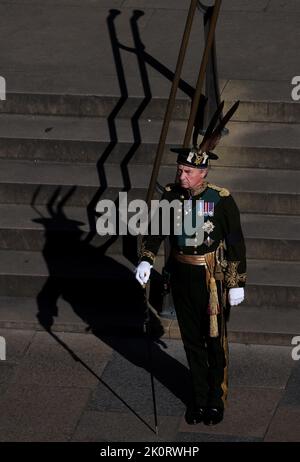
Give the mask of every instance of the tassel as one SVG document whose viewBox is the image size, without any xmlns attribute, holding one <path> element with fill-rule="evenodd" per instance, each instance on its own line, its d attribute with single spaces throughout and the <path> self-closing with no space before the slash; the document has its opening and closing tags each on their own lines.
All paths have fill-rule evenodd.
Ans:
<svg viewBox="0 0 300 462">
<path fill-rule="evenodd" d="M 214 277 L 211 277 L 210 280 L 210 297 L 209 301 L 210 309 L 210 314 L 217 314 L 219 313 L 219 309 L 218 296 L 216 282 Z"/>
<path fill-rule="evenodd" d="M 210 316 L 210 337 L 218 337 L 219 334 L 218 329 L 217 315 L 220 313 L 220 309 L 217 289 L 216 280 L 214 276 L 215 262 L 215 252 L 210 252 L 212 253 L 205 254 L 206 268 L 206 279 L 207 285 L 209 292 L 209 298 L 208 313 Z"/>
<path fill-rule="evenodd" d="M 218 327 L 217 316 L 215 315 L 211 315 L 210 318 L 210 337 L 218 337 L 219 333 L 218 332 Z"/>
<path fill-rule="evenodd" d="M 214 277 L 210 277 L 210 296 L 209 303 L 210 325 L 210 336 L 212 337 L 216 337 L 219 335 L 218 330 L 217 315 L 220 311 L 218 300 L 218 295 L 217 290 L 216 281 Z"/>
</svg>

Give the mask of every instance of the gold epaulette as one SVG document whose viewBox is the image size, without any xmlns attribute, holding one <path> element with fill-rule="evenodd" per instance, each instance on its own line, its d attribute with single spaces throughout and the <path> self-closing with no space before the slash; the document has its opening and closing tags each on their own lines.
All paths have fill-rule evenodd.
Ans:
<svg viewBox="0 0 300 462">
<path fill-rule="evenodd" d="M 210 183 L 209 182 L 208 187 L 215 190 L 219 192 L 219 194 L 221 197 L 225 197 L 230 195 L 230 191 L 228 189 L 220 187 L 216 185 Z"/>
</svg>

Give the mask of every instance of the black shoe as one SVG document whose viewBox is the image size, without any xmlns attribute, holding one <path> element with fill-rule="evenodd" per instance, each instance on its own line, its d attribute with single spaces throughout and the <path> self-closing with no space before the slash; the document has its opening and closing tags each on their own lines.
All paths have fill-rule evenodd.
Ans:
<svg viewBox="0 0 300 462">
<path fill-rule="evenodd" d="M 208 407 L 205 412 L 203 418 L 203 423 L 206 425 L 215 425 L 219 423 L 223 420 L 224 411 L 222 408 L 218 408 Z"/>
<path fill-rule="evenodd" d="M 185 414 L 185 418 L 186 422 L 190 425 L 194 425 L 203 421 L 204 416 L 205 412 L 205 408 L 203 407 L 188 407 Z"/>
</svg>

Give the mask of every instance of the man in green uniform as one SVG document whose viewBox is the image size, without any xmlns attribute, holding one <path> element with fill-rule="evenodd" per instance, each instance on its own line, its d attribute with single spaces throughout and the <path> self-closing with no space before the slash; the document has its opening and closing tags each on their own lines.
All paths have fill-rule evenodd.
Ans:
<svg viewBox="0 0 300 462">
<path fill-rule="evenodd" d="M 214 425 L 222 420 L 227 394 L 228 347 L 226 329 L 226 317 L 229 307 L 241 303 L 244 299 L 244 288 L 246 280 L 246 255 L 244 239 L 241 227 L 239 210 L 231 194 L 227 189 L 206 182 L 209 159 L 219 158 L 209 150 L 215 147 L 220 138 L 222 130 L 232 114 L 237 108 L 238 103 L 226 115 L 215 130 L 214 127 L 223 106 L 219 107 L 199 147 L 195 143 L 192 149 L 177 148 L 172 150 L 178 153 L 176 182 L 166 186 L 162 199 L 170 203 L 176 199 L 177 208 L 172 218 L 173 230 L 170 234 L 171 254 L 167 265 L 171 274 L 170 283 L 178 322 L 191 374 L 192 398 L 185 415 L 186 421 L 191 425 L 202 421 L 208 425 Z M 136 270 L 136 278 L 143 285 L 147 283 L 157 252 L 165 236 L 161 233 L 157 235 L 148 235 L 143 237 L 140 262 Z M 192 233 L 187 233 L 184 224 L 189 218 L 194 225 Z"/>
</svg>

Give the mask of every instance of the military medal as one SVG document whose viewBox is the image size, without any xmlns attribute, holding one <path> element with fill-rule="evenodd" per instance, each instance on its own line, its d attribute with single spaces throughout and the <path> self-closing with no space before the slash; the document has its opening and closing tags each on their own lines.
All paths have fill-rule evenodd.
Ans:
<svg viewBox="0 0 300 462">
<path fill-rule="evenodd" d="M 214 202 L 208 202 L 208 216 L 212 216 L 210 217 L 214 216 Z"/>
<path fill-rule="evenodd" d="M 204 216 L 214 216 L 214 202 L 204 202 Z"/>
<path fill-rule="evenodd" d="M 202 200 L 198 200 L 197 202 L 198 206 L 197 209 L 198 207 L 197 215 L 199 216 L 203 216 L 204 214 L 204 201 Z"/>
</svg>

